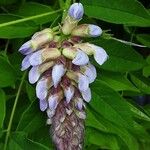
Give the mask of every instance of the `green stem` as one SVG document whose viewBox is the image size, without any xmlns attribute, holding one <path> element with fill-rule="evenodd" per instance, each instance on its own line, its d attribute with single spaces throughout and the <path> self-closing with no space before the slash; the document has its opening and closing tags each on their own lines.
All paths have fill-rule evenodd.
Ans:
<svg viewBox="0 0 150 150">
<path fill-rule="evenodd" d="M 24 81 L 26 76 L 26 72 L 25 72 L 22 77 L 18 90 L 16 96 L 12 110 L 10 118 L 8 125 L 7 131 L 5 139 L 4 148 L 4 150 L 8 149 L 7 148 L 8 141 L 11 129 L 12 123 L 16 108 L 18 101 L 21 91 L 23 84 Z"/>
<path fill-rule="evenodd" d="M 12 25 L 23 22 L 35 19 L 39 18 L 50 15 L 57 13 L 63 10 L 61 9 L 54 11 L 46 13 L 45 13 L 38 15 L 33 16 L 21 19 L 20 19 L 13 21 L 8 22 L 0 24 L 0 28 L 1 27 Z"/>
<path fill-rule="evenodd" d="M 65 7 L 63 11 L 62 21 L 61 21 L 62 23 L 65 18 L 67 14 L 67 10 L 68 10 L 71 4 L 72 0 L 66 0 L 65 5 Z"/>
<path fill-rule="evenodd" d="M 8 47 L 9 43 L 9 40 L 7 40 L 5 47 L 5 50 L 4 51 L 6 56 Z"/>
</svg>

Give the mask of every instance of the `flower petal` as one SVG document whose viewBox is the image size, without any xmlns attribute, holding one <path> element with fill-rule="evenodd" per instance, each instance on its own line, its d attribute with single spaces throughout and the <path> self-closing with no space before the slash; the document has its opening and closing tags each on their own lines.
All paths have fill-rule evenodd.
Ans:
<svg viewBox="0 0 150 150">
<path fill-rule="evenodd" d="M 84 75 L 86 75 L 88 77 L 89 81 L 89 83 L 95 82 L 93 81 L 95 80 L 97 75 L 95 67 L 91 64 L 88 64 L 88 66 L 85 66 L 85 70 Z"/>
<path fill-rule="evenodd" d="M 55 110 L 58 104 L 58 96 L 56 95 L 51 95 L 48 99 L 49 108 L 52 110 Z"/>
<path fill-rule="evenodd" d="M 31 65 L 34 66 L 40 65 L 42 62 L 42 50 L 40 50 L 38 51 L 33 53 L 30 58 L 29 60 Z"/>
<path fill-rule="evenodd" d="M 22 45 L 19 50 L 20 53 L 24 55 L 27 55 L 31 53 L 32 51 L 31 41 L 28 41 Z"/>
<path fill-rule="evenodd" d="M 69 12 L 68 12 L 70 16 L 74 18 L 75 19 L 80 20 L 82 18 L 84 11 L 83 5 L 80 3 L 75 3 L 71 5 L 69 9 Z"/>
<path fill-rule="evenodd" d="M 77 50 L 77 53 L 75 57 L 72 61 L 73 64 L 78 65 L 85 65 L 89 62 L 89 58 L 88 58 L 87 54 L 80 50 Z"/>
<path fill-rule="evenodd" d="M 47 95 L 48 91 L 47 86 L 47 80 L 49 80 L 45 78 L 43 79 L 38 81 L 37 85 L 36 86 L 36 94 L 39 99 L 45 99 Z"/>
<path fill-rule="evenodd" d="M 65 69 L 63 65 L 61 64 L 56 64 L 52 69 L 52 78 L 55 89 L 56 88 L 62 77 L 64 75 L 66 70 Z"/>
<path fill-rule="evenodd" d="M 82 110 L 83 106 L 83 99 L 79 98 L 77 100 L 77 108 L 80 110 Z"/>
<path fill-rule="evenodd" d="M 23 59 L 22 64 L 21 71 L 23 71 L 29 68 L 31 65 L 29 61 L 29 59 L 31 56 L 31 54 L 28 55 Z"/>
<path fill-rule="evenodd" d="M 67 103 L 69 103 L 72 98 L 74 94 L 74 88 L 72 87 L 68 87 L 64 89 L 64 94 L 66 98 Z"/>
<path fill-rule="evenodd" d="M 38 80 L 40 76 L 40 74 L 38 70 L 38 66 L 35 66 L 34 68 L 33 66 L 29 72 L 29 81 L 32 85 L 33 84 L 38 81 Z"/>
<path fill-rule="evenodd" d="M 47 109 L 48 105 L 47 101 L 44 99 L 43 100 L 39 100 L 40 105 L 40 109 L 41 111 L 45 111 Z"/>
<path fill-rule="evenodd" d="M 102 34 L 102 30 L 99 26 L 90 24 L 89 27 L 89 33 L 91 37 L 97 37 L 101 35 Z"/>
<path fill-rule="evenodd" d="M 46 112 L 47 112 L 47 114 L 48 118 L 52 118 L 54 116 L 55 112 L 55 110 L 52 110 L 48 108 Z"/>
<path fill-rule="evenodd" d="M 87 77 L 81 74 L 79 74 L 78 85 L 79 90 L 82 91 L 86 91 L 87 90 L 89 86 L 89 82 Z"/>
<path fill-rule="evenodd" d="M 82 91 L 81 93 L 83 98 L 86 102 L 90 102 L 91 98 L 91 91 L 89 87 L 86 91 Z"/>
<path fill-rule="evenodd" d="M 94 58 L 96 62 L 100 65 L 101 65 L 107 60 L 108 56 L 105 50 L 101 47 L 91 44 L 89 44 L 92 48 L 94 51 Z"/>
</svg>

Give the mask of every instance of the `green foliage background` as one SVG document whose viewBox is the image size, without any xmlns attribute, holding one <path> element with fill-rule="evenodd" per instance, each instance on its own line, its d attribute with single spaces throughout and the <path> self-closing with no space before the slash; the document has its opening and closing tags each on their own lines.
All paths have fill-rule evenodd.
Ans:
<svg viewBox="0 0 150 150">
<path fill-rule="evenodd" d="M 150 6 L 148 1 L 126 0 L 81 0 L 80 2 L 84 5 L 85 11 L 83 22 L 98 24 L 103 30 L 107 30 L 111 29 L 111 33 L 117 38 L 126 40 L 148 46 L 145 48 L 132 47 L 119 42 L 105 35 L 97 39 L 90 39 L 91 42 L 103 47 L 107 51 L 109 58 L 107 62 L 101 66 L 97 66 L 98 75 L 97 79 L 92 85 L 92 100 L 87 106 L 87 111 L 86 128 L 84 150 L 98 150 L 102 149 L 119 150 L 150 150 L 150 106 L 138 106 L 134 101 L 133 97 L 138 96 L 142 96 L 150 94 L 150 67 L 150 55 L 149 57 L 150 37 L 148 33 L 148 27 L 150 27 L 150 13 L 148 5 Z M 35 96 L 35 88 L 28 83 L 26 73 L 20 71 L 20 65 L 23 57 L 18 52 L 19 47 L 30 38 L 33 33 L 46 27 L 58 25 L 61 20 L 63 11 L 67 6 L 63 0 L 0 0 L 0 86 L 0 150 L 6 148 L 6 142 L 8 138 L 7 150 L 51 150 L 55 149 L 50 136 L 49 128 L 46 124 L 46 114 L 39 111 L 38 101 Z"/>
</svg>

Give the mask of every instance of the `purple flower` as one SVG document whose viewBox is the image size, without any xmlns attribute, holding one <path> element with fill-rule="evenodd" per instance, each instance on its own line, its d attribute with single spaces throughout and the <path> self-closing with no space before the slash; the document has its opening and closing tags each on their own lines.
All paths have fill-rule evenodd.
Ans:
<svg viewBox="0 0 150 150">
<path fill-rule="evenodd" d="M 70 14 L 68 15 L 77 20 L 80 20 L 82 17 L 84 13 L 84 9 L 82 4 L 80 3 L 75 3 L 71 5 L 68 12 Z"/>
</svg>

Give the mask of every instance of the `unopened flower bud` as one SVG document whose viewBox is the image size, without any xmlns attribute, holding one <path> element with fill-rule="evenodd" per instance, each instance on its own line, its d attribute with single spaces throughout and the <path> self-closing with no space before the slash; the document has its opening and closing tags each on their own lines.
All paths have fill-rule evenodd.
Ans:
<svg viewBox="0 0 150 150">
<path fill-rule="evenodd" d="M 90 24 L 84 24 L 77 26 L 72 30 L 71 35 L 75 36 L 86 37 L 97 37 L 101 35 L 102 34 L 102 30 L 99 26 Z"/>
<path fill-rule="evenodd" d="M 52 119 L 48 118 L 50 119 L 47 119 L 46 123 L 47 125 L 51 125 L 52 123 Z"/>
<path fill-rule="evenodd" d="M 64 19 L 64 22 L 62 27 L 62 31 L 65 35 L 69 35 L 74 27 L 76 27 L 81 18 L 82 18 L 84 11 L 83 7 L 81 3 L 74 3 L 74 5 L 73 3 L 69 9 L 67 17 Z"/>
<path fill-rule="evenodd" d="M 48 99 L 49 108 L 52 110 L 55 110 L 58 104 L 58 96 L 56 95 L 51 95 Z"/>
<path fill-rule="evenodd" d="M 90 102 L 91 98 L 91 92 L 90 88 L 87 88 L 87 90 L 81 92 L 81 94 L 83 98 L 86 102 Z"/>
<path fill-rule="evenodd" d="M 53 85 L 52 81 L 51 76 L 47 76 L 49 77 L 44 77 L 39 80 L 36 86 L 36 94 L 39 99 L 45 99 L 47 97 L 48 91 Z"/>
<path fill-rule="evenodd" d="M 76 106 L 79 110 L 83 110 L 82 109 L 84 105 L 84 103 L 82 98 L 79 97 L 75 99 Z"/>
<path fill-rule="evenodd" d="M 82 4 L 80 3 L 75 3 L 71 5 L 68 12 L 69 16 L 70 16 L 74 19 L 79 20 L 81 19 L 84 13 L 84 9 Z"/>
<path fill-rule="evenodd" d="M 29 59 L 30 58 L 32 54 L 27 55 L 23 60 L 22 63 L 21 67 L 22 65 L 21 70 L 22 71 L 23 71 L 27 69 L 31 66 Z"/>
<path fill-rule="evenodd" d="M 50 62 L 49 62 L 42 64 L 41 65 L 32 67 L 30 71 L 29 72 L 29 81 L 32 85 L 33 84 L 38 81 L 39 78 L 42 73 L 43 73 L 48 69 L 53 66 L 54 62 L 52 61 Z"/>
<path fill-rule="evenodd" d="M 88 76 L 85 76 L 79 73 L 78 76 L 79 76 L 78 81 L 78 87 L 80 91 L 86 91 L 88 89 L 89 85 L 89 81 L 87 77 Z"/>
<path fill-rule="evenodd" d="M 64 94 L 66 98 L 67 103 L 69 103 L 72 98 L 73 98 L 74 94 L 74 90 L 75 90 L 73 86 L 69 86 L 69 87 L 64 88 Z"/>
<path fill-rule="evenodd" d="M 56 88 L 62 77 L 65 73 L 66 70 L 65 69 L 63 64 L 56 64 L 52 69 L 52 78 L 54 85 L 55 89 Z"/>
<path fill-rule="evenodd" d="M 42 63 L 47 61 L 56 59 L 57 58 L 61 55 L 61 52 L 56 48 L 45 48 L 43 49 L 38 51 L 32 54 L 32 55 L 29 60 L 30 60 L 30 64 L 33 66 L 36 66 L 42 64 Z"/>
<path fill-rule="evenodd" d="M 49 42 L 53 40 L 53 33 L 51 29 L 48 29 L 51 31 L 47 32 L 41 33 L 42 31 L 34 35 L 32 39 L 24 44 L 23 44 L 19 50 L 22 54 L 27 55 L 37 50 L 42 47 L 42 46 L 48 42 Z"/>
<path fill-rule="evenodd" d="M 46 99 L 41 99 L 43 100 L 39 99 L 40 109 L 41 111 L 45 111 L 47 109 L 48 105 L 48 103 Z"/>
<path fill-rule="evenodd" d="M 93 81 L 95 80 L 97 75 L 96 70 L 96 68 L 91 64 L 89 64 L 86 66 L 81 67 L 81 71 L 84 72 L 82 73 L 88 77 L 89 83 L 95 82 Z"/>
<path fill-rule="evenodd" d="M 86 53 L 85 53 L 79 49 L 72 47 L 66 47 L 68 48 L 64 48 L 62 53 L 63 53 L 64 56 L 70 59 L 72 59 L 72 63 L 76 65 L 86 65 L 89 61 L 89 59 Z"/>
<path fill-rule="evenodd" d="M 93 53 L 95 61 L 100 65 L 102 65 L 108 58 L 108 56 L 105 50 L 101 47 L 97 46 L 93 44 L 89 44 L 89 45 L 93 50 L 94 52 Z"/>
<path fill-rule="evenodd" d="M 77 52 L 76 56 L 75 57 L 72 61 L 73 64 L 83 66 L 81 65 L 86 65 L 89 61 L 89 59 L 87 55 L 87 54 L 82 51 L 78 49 Z"/>
<path fill-rule="evenodd" d="M 96 62 L 100 65 L 102 65 L 108 58 L 108 56 L 105 50 L 101 47 L 97 46 L 93 44 L 87 43 L 82 43 L 80 44 L 75 44 L 74 47 L 78 48 L 85 52 L 86 54 L 90 55 L 94 55 L 94 58 Z"/>
</svg>

